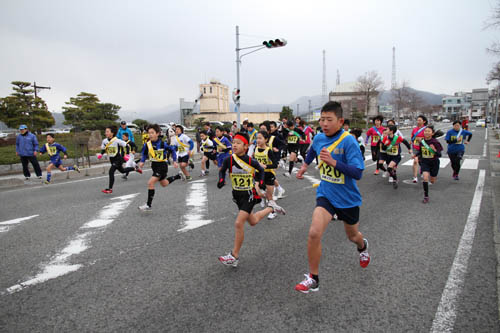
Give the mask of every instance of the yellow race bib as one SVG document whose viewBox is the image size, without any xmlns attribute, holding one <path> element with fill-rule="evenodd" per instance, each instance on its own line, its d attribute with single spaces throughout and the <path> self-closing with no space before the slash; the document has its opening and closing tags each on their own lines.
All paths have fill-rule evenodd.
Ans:
<svg viewBox="0 0 500 333">
<path fill-rule="evenodd" d="M 428 149 L 424 147 L 421 147 L 422 157 L 425 158 L 432 158 L 434 157 L 434 153 L 433 153 Z"/>
<path fill-rule="evenodd" d="M 298 140 L 298 137 L 294 135 L 290 135 L 289 137 L 288 135 L 288 141 L 286 141 L 290 144 L 296 144 Z"/>
<path fill-rule="evenodd" d="M 377 134 L 376 136 L 372 136 L 372 141 L 373 143 L 377 143 L 380 139 L 380 138 Z"/>
<path fill-rule="evenodd" d="M 322 180 L 332 183 L 337 184 L 345 184 L 345 175 L 333 167 L 324 163 L 322 163 L 319 170 L 320 171 L 321 179 Z"/>
<path fill-rule="evenodd" d="M 233 190 L 240 191 L 245 191 L 252 190 L 253 186 L 253 177 L 251 174 L 245 173 L 231 173 L 231 181 Z"/>
<path fill-rule="evenodd" d="M 398 155 L 399 147 L 398 145 L 394 145 L 391 149 L 387 151 L 387 154 L 392 156 L 396 156 Z"/>
</svg>

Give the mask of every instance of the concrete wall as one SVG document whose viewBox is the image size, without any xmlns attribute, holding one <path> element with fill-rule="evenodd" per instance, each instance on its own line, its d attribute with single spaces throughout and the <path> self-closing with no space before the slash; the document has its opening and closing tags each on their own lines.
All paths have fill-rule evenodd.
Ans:
<svg viewBox="0 0 500 333">
<path fill-rule="evenodd" d="M 261 123 L 266 120 L 270 120 L 279 121 L 279 112 L 252 113 L 244 112 L 240 112 L 240 120 L 242 123 L 245 118 L 248 118 L 249 122 L 253 122 L 255 124 Z M 237 115 L 234 111 L 229 113 L 211 113 L 199 114 L 193 115 L 193 120 L 199 118 L 204 117 L 206 121 L 227 121 L 231 122 L 237 120 Z"/>
</svg>

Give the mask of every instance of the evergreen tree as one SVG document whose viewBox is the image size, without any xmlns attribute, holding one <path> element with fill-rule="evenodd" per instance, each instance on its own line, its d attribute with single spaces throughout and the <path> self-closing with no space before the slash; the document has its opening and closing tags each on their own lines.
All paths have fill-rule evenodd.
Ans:
<svg viewBox="0 0 500 333">
<path fill-rule="evenodd" d="M 287 117 L 288 120 L 292 120 L 294 118 L 293 113 L 293 109 L 292 109 L 288 106 L 284 106 L 283 105 L 282 110 L 280 113 L 280 119 L 283 119 L 283 117 Z"/>
<path fill-rule="evenodd" d="M 101 103 L 96 95 L 90 93 L 82 92 L 76 96 L 78 97 L 71 97 L 69 102 L 65 102 L 68 106 L 63 107 L 63 114 L 65 118 L 64 124 L 71 125 L 78 130 L 96 130 L 94 129 L 104 130 L 106 126 L 115 125 L 115 123 L 119 118 L 118 112 L 121 107 L 111 103 Z"/>
</svg>

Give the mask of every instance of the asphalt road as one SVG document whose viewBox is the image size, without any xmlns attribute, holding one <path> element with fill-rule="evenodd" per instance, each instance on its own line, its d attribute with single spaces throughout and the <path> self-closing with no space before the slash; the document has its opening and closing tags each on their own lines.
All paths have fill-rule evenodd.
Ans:
<svg viewBox="0 0 500 333">
<path fill-rule="evenodd" d="M 255 227 L 247 227 L 238 269 L 223 267 L 216 258 L 232 249 L 236 211 L 229 186 L 218 191 L 214 167 L 210 176 L 187 183 L 178 181 L 164 189 L 157 188 L 152 212 L 142 213 L 136 208 L 145 202 L 147 195 L 146 183 L 152 171 L 142 175 L 132 174 L 127 182 L 117 177 L 113 195 L 101 194 L 100 190 L 107 186 L 107 176 L 0 192 L 0 331 L 123 331 L 264 332 L 282 331 L 375 332 L 430 331 L 438 310 L 471 208 L 481 169 L 486 171 L 485 184 L 468 264 L 465 268 L 463 281 L 450 294 L 458 295 L 454 304 L 456 318 L 452 326 L 456 332 L 499 332 L 495 258 L 492 229 L 493 212 L 488 160 L 483 155 L 486 130 L 473 128 L 474 137 L 466 152 L 466 159 L 474 160 L 471 168 L 462 170 L 460 182 L 451 179 L 451 166 L 440 169 L 437 184 L 430 186 L 430 204 L 422 205 L 423 191 L 421 186 L 402 182 L 396 191 L 382 176 L 373 176 L 374 166 L 367 158 L 363 179 L 358 182 L 363 198 L 360 228 L 370 242 L 371 263 L 367 269 L 360 268 L 356 247 L 347 240 L 341 222 L 332 222 L 323 238 L 323 255 L 320 270 L 320 291 L 306 295 L 296 292 L 294 287 L 308 270 L 306 247 L 307 235 L 315 202 L 315 192 L 311 180 L 279 177 L 288 197 L 278 201 L 288 212 L 272 221 L 263 220 Z M 398 171 L 400 179 L 411 179 L 412 168 L 403 164 L 410 158 L 405 153 Z M 317 171 L 311 166 L 308 175 L 319 178 Z M 21 222 L 11 220 L 39 215 Z"/>
</svg>

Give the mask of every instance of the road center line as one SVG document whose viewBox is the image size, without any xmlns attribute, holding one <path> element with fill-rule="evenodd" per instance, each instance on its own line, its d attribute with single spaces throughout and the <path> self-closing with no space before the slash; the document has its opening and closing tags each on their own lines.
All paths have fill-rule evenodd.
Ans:
<svg viewBox="0 0 500 333">
<path fill-rule="evenodd" d="M 14 219 L 2 222 L 0 222 L 0 225 L 9 225 L 18 224 L 22 222 L 27 220 L 32 219 L 39 216 L 38 214 L 36 215 L 34 215 L 26 217 Z"/>
<path fill-rule="evenodd" d="M 485 170 L 481 169 L 478 177 L 478 181 L 465 227 L 461 238 L 458 247 L 449 275 L 447 282 L 443 291 L 442 295 L 430 332 L 449 332 L 453 331 L 454 326 L 457 313 L 457 304 L 464 285 L 465 276 L 467 272 L 467 268 L 472 248 L 480 210 L 485 179 Z"/>
<path fill-rule="evenodd" d="M 90 247 L 90 236 L 95 233 L 88 229 L 104 230 L 104 227 L 112 223 L 139 193 L 132 194 L 110 199 L 115 201 L 103 208 L 99 213 L 97 218 L 86 223 L 79 230 L 86 230 L 77 234 L 62 250 L 52 257 L 48 263 L 41 267 L 41 272 L 34 277 L 25 281 L 7 288 L 7 292 L 11 294 L 22 290 L 28 287 L 51 280 L 75 271 L 84 266 L 81 264 L 70 264 L 68 261 L 71 256 L 81 253 Z"/>
</svg>

